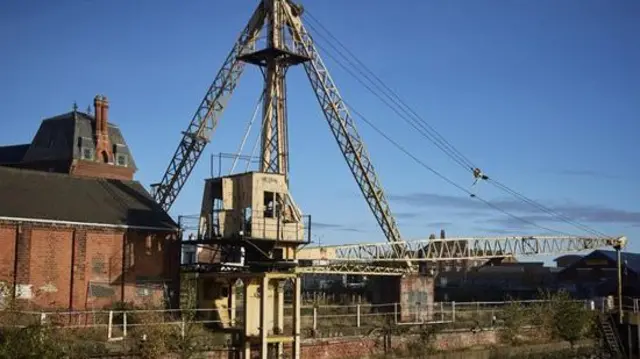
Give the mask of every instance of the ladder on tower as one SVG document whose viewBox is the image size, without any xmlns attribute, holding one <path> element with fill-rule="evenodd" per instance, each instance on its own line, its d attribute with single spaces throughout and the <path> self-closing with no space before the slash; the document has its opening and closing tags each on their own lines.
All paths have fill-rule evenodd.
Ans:
<svg viewBox="0 0 640 359">
<path fill-rule="evenodd" d="M 626 358 L 625 354 L 621 340 L 619 336 L 618 331 L 614 324 L 615 320 L 610 313 L 598 315 L 598 325 L 600 329 L 604 342 L 606 349 L 608 353 L 612 359 L 617 359 Z"/>
</svg>

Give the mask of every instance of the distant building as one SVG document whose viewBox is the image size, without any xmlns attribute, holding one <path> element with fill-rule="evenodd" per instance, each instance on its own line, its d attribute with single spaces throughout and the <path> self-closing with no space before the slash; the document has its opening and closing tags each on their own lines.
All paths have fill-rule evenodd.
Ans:
<svg viewBox="0 0 640 359">
<path fill-rule="evenodd" d="M 581 255 L 577 255 L 569 254 L 570 255 L 565 255 L 558 257 L 553 260 L 556 262 L 556 266 L 560 268 L 564 268 L 568 267 L 581 259 L 582 257 Z"/>
<path fill-rule="evenodd" d="M 605 250 L 596 250 L 581 258 L 562 270 L 558 275 L 558 280 L 564 288 L 570 291 L 577 297 L 583 298 L 602 297 L 610 295 L 617 295 L 617 255 L 615 251 Z M 623 296 L 636 297 L 640 296 L 640 254 L 624 252 L 621 255 L 622 278 Z"/>
<path fill-rule="evenodd" d="M 492 266 L 481 266 L 465 271 L 451 271 L 438 273 L 435 280 L 435 293 L 436 301 L 502 301 L 510 298 L 527 299 L 532 299 L 536 297 L 541 289 L 555 289 L 555 276 L 559 269 L 552 267 L 545 267 L 543 263 L 533 262 L 520 262 L 518 263 L 503 263 Z"/>
<path fill-rule="evenodd" d="M 503 263 L 491 265 L 491 263 L 464 271 L 444 271 L 436 273 L 435 288 L 436 301 L 501 301 L 509 298 L 530 299 L 536 298 L 540 291 L 568 290 L 576 298 L 587 299 L 617 295 L 618 282 L 617 277 L 617 256 L 615 251 L 596 250 L 586 255 L 567 255 L 556 258 L 557 267 L 548 267 L 539 262 Z M 640 297 L 640 254 L 622 252 L 622 283 L 623 297 Z"/>
<path fill-rule="evenodd" d="M 178 226 L 152 198 L 139 182 L 132 180 L 137 167 L 119 129 L 108 121 L 108 104 L 103 96 L 95 98 L 95 117 L 75 109 L 71 112 L 43 120 L 31 144 L 0 147 L 0 265 L 0 285 L 11 290 L 18 297 L 38 307 L 77 310 L 99 309 L 119 301 L 141 303 L 149 299 L 157 303 L 162 299 L 176 302 L 180 269 L 180 247 Z"/>
</svg>

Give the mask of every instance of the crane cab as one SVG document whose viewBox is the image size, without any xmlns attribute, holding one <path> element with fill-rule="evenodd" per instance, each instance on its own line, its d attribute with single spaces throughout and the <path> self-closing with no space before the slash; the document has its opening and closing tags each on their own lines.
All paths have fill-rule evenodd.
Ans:
<svg viewBox="0 0 640 359">
<path fill-rule="evenodd" d="M 289 192 L 285 176 L 280 174 L 256 172 L 249 172 L 221 177 L 206 179 L 199 225 L 199 237 L 207 242 L 219 244 L 228 249 L 220 254 L 219 261 L 247 265 L 267 261 L 296 261 L 296 247 L 310 240 L 310 216 L 304 216 L 294 202 Z"/>
</svg>

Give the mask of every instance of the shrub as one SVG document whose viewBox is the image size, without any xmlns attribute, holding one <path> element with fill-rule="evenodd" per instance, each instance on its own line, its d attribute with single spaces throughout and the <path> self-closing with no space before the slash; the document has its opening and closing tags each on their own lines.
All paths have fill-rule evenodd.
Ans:
<svg viewBox="0 0 640 359">
<path fill-rule="evenodd" d="M 502 313 L 503 321 L 503 327 L 499 333 L 501 339 L 508 344 L 515 345 L 522 343 L 522 330 L 527 321 L 527 309 L 519 303 L 511 300 Z"/>
</svg>

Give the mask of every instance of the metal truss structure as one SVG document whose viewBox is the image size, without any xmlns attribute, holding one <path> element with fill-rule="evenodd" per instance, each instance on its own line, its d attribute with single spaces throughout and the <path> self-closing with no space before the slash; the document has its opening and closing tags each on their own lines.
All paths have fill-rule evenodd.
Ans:
<svg viewBox="0 0 640 359">
<path fill-rule="evenodd" d="M 303 64 L 316 96 L 331 130 L 350 169 L 361 191 L 385 236 L 389 242 L 396 243 L 401 242 L 401 236 L 395 220 L 391 212 L 390 207 L 376 173 L 365 145 L 358 133 L 354 121 L 325 65 L 315 47 L 312 39 L 300 20 L 292 11 L 291 7 L 284 7 L 290 27 L 289 27 L 298 51 L 312 60 Z M 398 253 L 402 250 L 402 246 L 394 243 L 393 247 Z M 410 262 L 406 263 L 410 266 Z"/>
<path fill-rule="evenodd" d="M 261 159 L 261 171 L 288 174 L 288 145 L 286 124 L 285 67 L 296 64 L 303 64 L 314 92 L 331 130 L 352 173 L 386 238 L 391 242 L 401 242 L 401 235 L 362 139 L 358 133 L 353 119 L 339 93 L 335 84 L 315 47 L 312 39 L 300 20 L 303 9 L 286 0 L 262 0 L 243 31 L 197 110 L 159 184 L 155 184 L 153 194 L 155 200 L 167 211 L 172 205 L 208 142 L 242 73 L 245 61 L 265 68 L 265 96 L 263 106 L 263 117 Z M 257 38 L 265 23 L 268 23 L 267 48 L 253 52 Z M 285 40 L 286 31 L 293 37 L 289 43 Z M 401 252 L 401 246 L 395 245 L 397 252 Z"/>
<path fill-rule="evenodd" d="M 243 280 L 243 331 L 233 337 L 231 345 L 242 349 L 244 358 L 251 358 L 257 348 L 262 359 L 272 356 L 283 357 L 285 343 L 291 343 L 293 358 L 300 358 L 300 297 L 301 279 L 292 269 L 302 273 L 335 273 L 387 275 L 400 275 L 416 272 L 415 263 L 499 258 L 582 251 L 625 241 L 623 237 L 613 240 L 595 238 L 559 237 L 461 238 L 404 242 L 365 145 L 357 130 L 351 115 L 301 19 L 303 8 L 288 0 L 261 0 L 202 100 L 167 168 L 160 183 L 153 185 L 153 198 L 166 212 L 172 206 L 208 143 L 241 76 L 246 63 L 258 66 L 264 76 L 262 111 L 260 173 L 249 173 L 212 179 L 207 184 L 203 198 L 201 220 L 198 232 L 206 240 L 222 240 L 212 246 L 220 250 L 219 261 L 233 260 L 238 262 L 207 266 L 197 265 L 190 269 L 210 276 L 212 293 L 216 293 L 213 303 L 220 315 L 225 315 L 228 329 L 235 320 L 235 311 L 226 311 L 235 304 L 234 284 L 239 279 Z M 315 253 L 319 256 L 303 255 L 305 250 L 297 250 L 305 239 L 287 235 L 283 228 L 292 227 L 297 234 L 303 217 L 289 194 L 289 164 L 285 75 L 289 66 L 302 64 L 324 116 L 348 166 L 388 243 L 365 244 L 325 247 Z M 284 292 L 280 290 L 286 280 L 293 280 L 293 299 L 294 307 L 291 332 L 284 335 Z M 261 231 L 255 231 L 259 223 L 255 215 L 245 209 L 269 212 Z M 276 227 L 266 231 L 267 223 L 273 223 Z M 242 214 L 233 220 L 233 210 Z M 267 39 L 263 48 L 261 38 Z"/>
<path fill-rule="evenodd" d="M 606 246 L 622 239 L 571 237 L 537 237 L 485 238 L 476 237 L 404 242 L 367 150 L 350 113 L 301 19 L 303 9 L 288 0 L 262 0 L 236 42 L 198 108 L 159 184 L 154 185 L 153 197 L 166 211 L 171 207 L 210 139 L 243 71 L 245 62 L 261 67 L 265 81 L 261 135 L 261 158 L 260 171 L 282 174 L 289 177 L 285 74 L 289 66 L 302 64 L 327 122 L 348 166 L 388 243 L 350 245 L 324 248 L 336 254 L 331 258 L 312 258 L 314 265 L 301 267 L 300 272 L 368 274 L 400 274 L 415 271 L 414 262 L 473 260 L 574 252 Z M 266 26 L 266 48 L 256 50 L 260 34 Z"/>
<path fill-rule="evenodd" d="M 239 55 L 252 51 L 255 46 L 255 41 L 265 17 L 261 3 L 246 27 L 242 32 L 211 85 L 207 91 L 188 127 L 165 172 L 160 183 L 152 185 L 153 189 L 153 198 L 166 212 L 171 207 L 201 155 L 212 134 L 243 71 L 245 63 L 239 59 Z"/>
<path fill-rule="evenodd" d="M 319 273 L 385 275 L 402 275 L 407 273 L 407 268 L 393 265 L 404 262 L 407 258 L 413 262 L 443 262 L 498 259 L 514 257 L 563 254 L 608 247 L 620 248 L 625 246 L 627 240 L 624 236 L 615 238 L 554 236 L 524 236 L 520 237 L 474 237 L 439 239 L 427 239 L 403 242 L 401 254 L 391 243 L 382 243 L 330 246 L 318 248 L 306 248 L 314 253 L 321 253 L 314 258 L 302 259 L 302 267 L 298 268 L 301 273 Z"/>
</svg>

